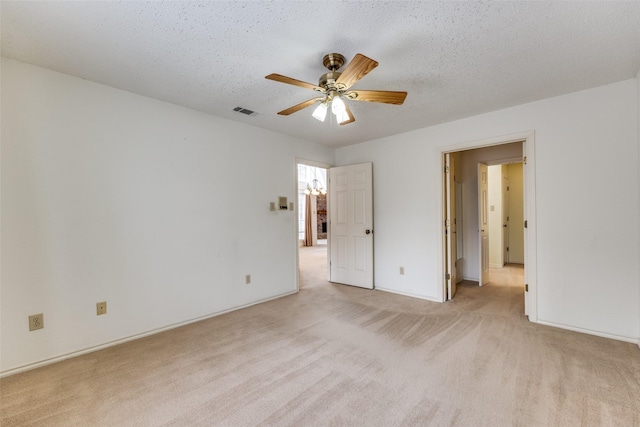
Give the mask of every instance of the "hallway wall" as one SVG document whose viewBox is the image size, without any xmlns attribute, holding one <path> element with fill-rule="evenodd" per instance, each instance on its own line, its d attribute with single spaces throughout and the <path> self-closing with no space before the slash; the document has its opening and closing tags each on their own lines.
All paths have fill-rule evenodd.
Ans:
<svg viewBox="0 0 640 427">
<path fill-rule="evenodd" d="M 489 227 L 489 261 L 490 267 L 503 267 L 503 259 L 503 196 L 502 192 L 503 170 L 503 165 L 494 165 L 488 167 L 488 198 L 489 210 L 488 215 L 489 219 L 488 223 Z"/>
<path fill-rule="evenodd" d="M 523 224 L 525 219 L 524 212 L 523 187 L 523 167 L 522 163 L 503 165 L 509 180 L 510 189 L 508 193 L 509 200 L 508 204 L 509 208 L 509 238 L 508 245 L 509 249 L 508 258 L 508 263 L 513 263 L 524 264 L 525 260 L 524 247 L 524 234 L 525 232 Z"/>
</svg>

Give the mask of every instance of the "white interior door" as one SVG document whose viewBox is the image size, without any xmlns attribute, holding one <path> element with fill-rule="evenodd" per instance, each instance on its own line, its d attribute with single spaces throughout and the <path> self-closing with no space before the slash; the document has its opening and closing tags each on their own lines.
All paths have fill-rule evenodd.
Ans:
<svg viewBox="0 0 640 427">
<path fill-rule="evenodd" d="M 479 213 L 478 217 L 479 227 L 479 250 L 480 260 L 479 285 L 481 286 L 489 282 L 489 243 L 488 210 L 488 166 L 482 163 L 478 163 L 478 207 Z"/>
<path fill-rule="evenodd" d="M 508 164 L 509 183 L 510 181 L 509 202 L 510 206 L 509 213 L 509 238 L 508 242 L 509 250 L 509 263 L 524 264 L 525 260 L 524 255 L 524 214 L 523 185 L 523 167 L 522 163 Z"/>
<path fill-rule="evenodd" d="M 456 186 L 454 180 L 455 163 L 453 158 L 449 153 L 445 153 L 445 193 L 446 197 L 445 226 L 446 252 L 446 273 L 447 299 L 451 301 L 457 290 L 457 273 L 456 269 L 457 251 L 456 246 L 457 242 L 456 211 Z"/>
<path fill-rule="evenodd" d="M 503 266 L 509 262 L 509 178 L 505 174 L 506 168 L 503 164 L 502 169 L 502 220 L 503 232 L 502 236 L 503 240 L 502 244 L 503 254 Z"/>
<path fill-rule="evenodd" d="M 332 168 L 328 171 L 330 175 L 328 200 L 329 208 L 330 281 L 343 284 L 373 289 L 373 241 L 372 162 L 354 165 Z"/>
</svg>

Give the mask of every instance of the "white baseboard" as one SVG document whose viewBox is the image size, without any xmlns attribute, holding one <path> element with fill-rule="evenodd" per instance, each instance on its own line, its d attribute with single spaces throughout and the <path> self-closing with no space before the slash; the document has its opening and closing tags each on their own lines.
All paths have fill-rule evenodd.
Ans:
<svg viewBox="0 0 640 427">
<path fill-rule="evenodd" d="M 11 375 L 30 370 L 96 351 L 111 347 L 131 341 L 187 325 L 235 311 L 273 300 L 285 297 L 299 292 L 295 290 L 239 306 L 234 307 L 210 314 L 141 333 L 83 349 L 64 354 L 40 361 L 31 363 L 0 372 L 0 378 L 6 377 Z"/>
<path fill-rule="evenodd" d="M 537 323 L 542 325 L 549 326 L 572 331 L 600 337 L 612 339 L 636 344 L 640 347 L 640 340 L 636 337 L 630 337 L 607 333 L 581 328 L 550 322 L 538 319 L 537 321 L 532 321 L 532 323 Z"/>
<path fill-rule="evenodd" d="M 417 294 L 385 288 L 376 286 L 375 289 L 376 290 L 392 293 L 410 297 L 415 298 L 421 299 L 434 302 L 442 303 L 443 301 L 439 299 L 434 297 Z"/>
</svg>

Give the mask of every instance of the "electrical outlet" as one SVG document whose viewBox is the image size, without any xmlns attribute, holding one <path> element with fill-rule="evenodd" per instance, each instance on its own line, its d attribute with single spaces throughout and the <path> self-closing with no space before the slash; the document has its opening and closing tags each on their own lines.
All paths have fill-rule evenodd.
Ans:
<svg viewBox="0 0 640 427">
<path fill-rule="evenodd" d="M 97 315 L 102 315 L 107 313 L 107 302 L 105 301 L 101 302 L 98 302 L 96 305 L 96 311 Z"/>
<path fill-rule="evenodd" d="M 404 267 L 400 267 L 399 269 L 400 275 L 405 275 L 405 269 Z"/>
<path fill-rule="evenodd" d="M 249 274 L 248 273 L 245 277 L 245 284 L 251 284 L 251 275 Z"/>
<path fill-rule="evenodd" d="M 42 313 L 39 314 L 29 315 L 29 330 L 32 331 L 44 328 L 44 318 Z"/>
</svg>

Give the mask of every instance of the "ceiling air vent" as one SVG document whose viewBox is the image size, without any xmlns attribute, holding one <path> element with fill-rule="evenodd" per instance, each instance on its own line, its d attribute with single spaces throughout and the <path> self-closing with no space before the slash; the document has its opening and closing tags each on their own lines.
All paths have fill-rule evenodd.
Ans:
<svg viewBox="0 0 640 427">
<path fill-rule="evenodd" d="M 233 111 L 244 114 L 250 116 L 256 116 L 260 114 L 256 112 L 242 107 L 235 107 L 233 110 Z"/>
</svg>

